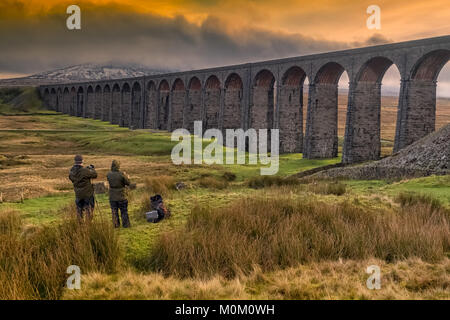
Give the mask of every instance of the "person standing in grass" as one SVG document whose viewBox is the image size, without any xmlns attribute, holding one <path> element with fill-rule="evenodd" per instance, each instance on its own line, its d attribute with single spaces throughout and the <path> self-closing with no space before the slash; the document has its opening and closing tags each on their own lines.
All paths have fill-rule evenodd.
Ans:
<svg viewBox="0 0 450 320">
<path fill-rule="evenodd" d="M 122 222 L 122 226 L 126 228 L 130 227 L 130 223 L 128 213 L 128 201 L 126 197 L 126 187 L 130 185 L 130 181 L 128 177 L 124 173 L 120 171 L 120 165 L 118 161 L 112 160 L 111 171 L 107 174 L 107 178 L 109 185 L 109 190 L 110 204 L 112 212 L 112 218 L 115 229 L 116 228 L 120 227 L 119 210 L 120 210 Z"/>
<path fill-rule="evenodd" d="M 72 181 L 74 188 L 76 200 L 75 201 L 77 209 L 77 214 L 79 219 L 83 219 L 83 213 L 86 212 L 86 216 L 90 219 L 92 219 L 95 206 L 94 189 L 91 180 L 97 178 L 97 173 L 93 165 L 83 167 L 83 157 L 80 155 L 76 155 L 74 159 L 74 166 L 70 170 L 69 175 L 69 179 Z"/>
</svg>

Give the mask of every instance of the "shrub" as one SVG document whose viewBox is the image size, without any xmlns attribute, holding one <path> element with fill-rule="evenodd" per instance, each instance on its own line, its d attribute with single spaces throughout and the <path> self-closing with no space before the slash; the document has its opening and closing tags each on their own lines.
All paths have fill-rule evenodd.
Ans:
<svg viewBox="0 0 450 320">
<path fill-rule="evenodd" d="M 257 189 L 274 186 L 289 186 L 296 185 L 300 184 L 299 180 L 295 178 L 290 177 L 286 178 L 278 176 L 258 176 L 250 178 L 247 182 L 247 183 L 250 188 Z"/>
<path fill-rule="evenodd" d="M 338 182 L 326 182 L 320 181 L 322 182 L 317 182 L 311 183 L 308 187 L 309 191 L 310 191 L 317 194 L 329 195 L 331 194 L 339 196 L 345 194 L 346 192 L 346 186 L 344 183 Z"/>
<path fill-rule="evenodd" d="M 234 173 L 226 171 L 226 173 L 225 171 L 222 177 L 226 180 L 226 181 L 231 182 L 236 180 L 236 175 Z"/>
<path fill-rule="evenodd" d="M 276 199 L 258 198 L 241 200 L 225 208 L 213 209 L 198 207 L 193 210 L 184 229 L 162 235 L 151 252 L 149 264 L 154 271 L 162 272 L 167 275 L 178 275 L 184 277 L 210 277 L 218 274 L 229 278 L 241 274 L 248 274 L 257 266 L 264 271 L 270 271 L 299 264 L 325 260 L 377 258 L 392 261 L 412 257 L 416 257 L 429 261 L 443 258 L 450 248 L 450 240 L 448 220 L 449 212 L 444 210 L 432 211 L 428 206 L 418 205 L 413 210 L 383 211 L 368 211 L 346 202 L 330 204 L 304 199 L 294 199 L 280 193 L 275 195 Z"/>
<path fill-rule="evenodd" d="M 204 188 L 217 189 L 224 189 L 228 187 L 228 182 L 226 181 L 221 180 L 215 177 L 206 176 L 201 178 L 198 181 L 199 185 Z"/>
<path fill-rule="evenodd" d="M 48 226 L 22 233 L 10 231 L 23 228 L 17 213 L 0 213 L 0 283 L 0 299 L 58 299 L 62 294 L 67 276 L 66 271 L 69 265 L 78 265 L 83 273 L 91 271 L 108 272 L 113 272 L 117 269 L 120 259 L 120 252 L 117 235 L 111 225 L 110 221 L 96 220 L 91 222 L 81 223 L 75 218 L 67 218 L 60 224 L 56 226 Z"/>
<path fill-rule="evenodd" d="M 171 194 L 175 189 L 175 181 L 173 177 L 169 176 L 161 175 L 162 176 L 158 176 L 150 177 L 145 179 L 145 187 L 148 192 L 153 195 L 155 194 L 159 194 L 163 196 L 163 197 L 167 197 L 171 195 Z"/>
</svg>

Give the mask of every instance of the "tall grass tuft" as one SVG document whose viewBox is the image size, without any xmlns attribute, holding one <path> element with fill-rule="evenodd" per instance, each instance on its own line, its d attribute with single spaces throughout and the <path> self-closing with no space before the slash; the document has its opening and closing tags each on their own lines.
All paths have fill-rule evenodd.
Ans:
<svg viewBox="0 0 450 320">
<path fill-rule="evenodd" d="M 120 259 L 120 250 L 117 236 L 112 227 L 110 221 L 100 220 L 89 222 L 81 223 L 75 218 L 66 218 L 60 225 L 40 227 L 28 232 L 22 232 L 24 229 L 18 213 L 14 212 L 0 213 L 0 284 L 0 299 L 58 299 L 62 294 L 67 277 L 66 270 L 71 265 L 76 265 L 80 267 L 82 274 L 92 271 L 111 273 L 117 269 Z"/>
<path fill-rule="evenodd" d="M 171 195 L 171 194 L 175 189 L 175 181 L 173 177 L 169 176 L 162 175 L 160 176 L 149 177 L 145 179 L 145 188 L 149 193 L 153 195 L 155 194 L 159 194 L 163 196 L 163 197 L 167 197 Z"/>
<path fill-rule="evenodd" d="M 401 192 L 396 196 L 395 201 L 398 203 L 403 207 L 413 206 L 419 204 L 427 205 L 434 209 L 438 209 L 442 207 L 442 203 L 437 199 L 433 197 L 430 195 L 420 193 L 408 192 Z"/>
<path fill-rule="evenodd" d="M 286 177 L 288 178 L 277 176 L 256 176 L 251 178 L 247 181 L 247 185 L 251 188 L 255 189 L 259 189 L 267 187 L 278 186 L 291 186 L 300 184 L 299 180 L 293 177 Z"/>
<path fill-rule="evenodd" d="M 320 181 L 318 182 L 314 182 L 308 185 L 308 189 L 312 192 L 317 194 L 328 195 L 335 195 L 340 196 L 346 193 L 346 186 L 344 183 L 337 181 L 326 182 L 324 181 Z"/>
<path fill-rule="evenodd" d="M 249 274 L 256 266 L 266 271 L 295 266 L 299 264 L 326 260 L 379 258 L 388 262 L 413 257 L 417 257 L 427 261 L 433 261 L 443 258 L 450 249 L 449 212 L 442 209 L 436 210 L 429 206 L 421 204 L 395 211 L 368 211 L 347 202 L 329 204 L 310 200 L 306 198 L 298 199 L 292 198 L 280 193 L 273 198 L 251 198 L 239 201 L 225 208 L 213 209 L 198 207 L 193 210 L 184 229 L 162 235 L 150 255 L 150 264 L 153 270 L 169 275 L 209 278 L 217 274 L 229 278 L 242 274 Z"/>
</svg>

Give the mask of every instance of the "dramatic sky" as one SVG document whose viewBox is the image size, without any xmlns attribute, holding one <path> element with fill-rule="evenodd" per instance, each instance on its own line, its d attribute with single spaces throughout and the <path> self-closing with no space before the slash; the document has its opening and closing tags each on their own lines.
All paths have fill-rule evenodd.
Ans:
<svg viewBox="0 0 450 320">
<path fill-rule="evenodd" d="M 307 0 L 166 0 L 85 0 L 81 1 L 35 0 L 0 0 L 0 78 L 33 73 L 83 63 L 99 63 L 142 64 L 150 67 L 179 69 L 184 70 L 322 52 L 389 42 L 395 42 L 450 34 L 450 8 L 448 0 Z M 78 4 L 82 11 L 82 31 L 69 31 L 66 27 L 66 7 L 71 4 Z M 381 7 L 381 30 L 367 30 L 367 7 L 374 4 Z M 439 79 L 446 86 L 450 81 L 450 68 L 446 67 Z"/>
</svg>

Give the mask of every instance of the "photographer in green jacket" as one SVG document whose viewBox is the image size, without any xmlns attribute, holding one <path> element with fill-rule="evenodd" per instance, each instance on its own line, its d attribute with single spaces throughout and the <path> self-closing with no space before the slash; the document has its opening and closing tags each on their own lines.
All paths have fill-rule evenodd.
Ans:
<svg viewBox="0 0 450 320">
<path fill-rule="evenodd" d="M 97 178 L 97 173 L 93 165 L 83 167 L 83 159 L 81 155 L 76 155 L 74 159 L 74 166 L 70 170 L 69 174 L 69 178 L 73 183 L 76 199 L 75 201 L 77 209 L 77 214 L 79 219 L 83 219 L 83 213 L 86 212 L 87 217 L 92 220 L 95 205 L 94 190 L 91 180 Z"/>
<path fill-rule="evenodd" d="M 118 161 L 112 160 L 111 171 L 107 175 L 107 179 L 109 183 L 109 190 L 110 204 L 112 212 L 112 217 L 113 223 L 116 228 L 120 227 L 119 210 L 121 214 L 122 226 L 126 228 L 130 227 L 130 223 L 128 213 L 128 201 L 126 197 L 126 187 L 130 186 L 130 180 L 124 173 L 120 171 L 120 165 Z"/>
</svg>

